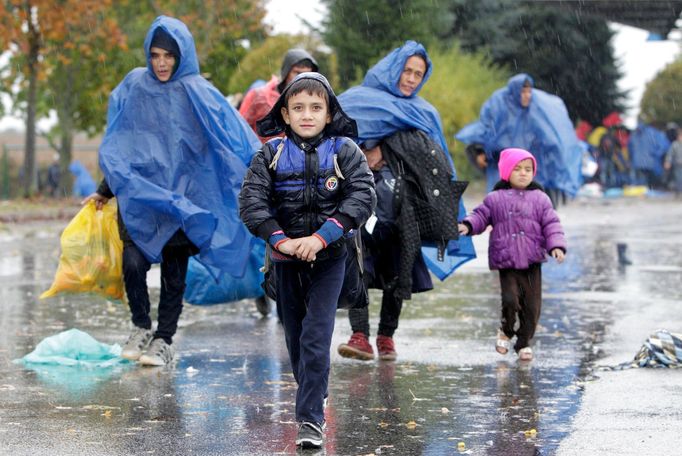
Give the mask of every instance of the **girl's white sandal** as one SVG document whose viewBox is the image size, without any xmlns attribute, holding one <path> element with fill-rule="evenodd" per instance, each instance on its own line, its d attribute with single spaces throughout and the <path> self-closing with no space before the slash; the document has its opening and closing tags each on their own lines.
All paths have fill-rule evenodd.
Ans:
<svg viewBox="0 0 682 456">
<path fill-rule="evenodd" d="M 518 351 L 519 360 L 524 361 L 531 361 L 533 358 L 533 353 L 531 348 L 529 347 L 525 347 L 521 349 Z"/>
<path fill-rule="evenodd" d="M 496 344 L 496 351 L 503 355 L 507 354 L 509 350 L 511 345 L 510 340 L 502 331 L 498 330 Z"/>
</svg>

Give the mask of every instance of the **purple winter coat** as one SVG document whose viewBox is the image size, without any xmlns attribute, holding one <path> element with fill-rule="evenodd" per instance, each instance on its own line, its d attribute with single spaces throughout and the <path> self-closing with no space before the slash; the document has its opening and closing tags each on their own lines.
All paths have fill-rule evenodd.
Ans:
<svg viewBox="0 0 682 456">
<path fill-rule="evenodd" d="M 470 235 L 481 234 L 489 224 L 493 226 L 489 241 L 489 269 L 527 269 L 531 264 L 545 262 L 547 253 L 556 248 L 566 251 L 566 244 L 562 227 L 558 216 L 548 196 L 540 189 L 532 189 L 517 190 L 512 188 L 495 190 L 488 194 L 481 205 L 475 208 L 471 214 L 464 219 L 470 226 Z"/>
</svg>

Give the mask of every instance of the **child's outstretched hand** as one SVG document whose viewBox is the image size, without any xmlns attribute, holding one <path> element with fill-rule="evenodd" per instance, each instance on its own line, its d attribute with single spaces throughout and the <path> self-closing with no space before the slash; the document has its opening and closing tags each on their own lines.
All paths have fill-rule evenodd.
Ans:
<svg viewBox="0 0 682 456">
<path fill-rule="evenodd" d="M 558 263 L 562 263 L 564 261 L 565 255 L 564 251 L 562 249 L 556 248 L 551 251 L 551 256 L 556 259 Z"/>
<path fill-rule="evenodd" d="M 469 232 L 468 226 L 462 223 L 458 223 L 458 230 L 459 234 L 463 235 L 467 235 Z"/>
<path fill-rule="evenodd" d="M 311 262 L 316 259 L 316 253 L 320 251 L 324 246 L 321 240 L 315 236 L 309 236 L 298 239 L 300 242 L 295 254 L 299 259 Z"/>
</svg>

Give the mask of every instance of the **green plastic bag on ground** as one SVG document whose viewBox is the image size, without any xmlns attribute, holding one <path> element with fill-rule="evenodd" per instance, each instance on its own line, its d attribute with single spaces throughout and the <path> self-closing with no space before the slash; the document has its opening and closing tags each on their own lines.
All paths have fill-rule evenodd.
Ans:
<svg viewBox="0 0 682 456">
<path fill-rule="evenodd" d="M 85 332 L 75 329 L 71 329 L 42 340 L 31 353 L 16 361 L 25 365 L 34 364 L 72 366 L 99 368 L 112 366 L 122 363 L 128 363 L 125 359 L 120 357 L 122 348 L 117 344 L 109 345 L 101 343 Z"/>
</svg>

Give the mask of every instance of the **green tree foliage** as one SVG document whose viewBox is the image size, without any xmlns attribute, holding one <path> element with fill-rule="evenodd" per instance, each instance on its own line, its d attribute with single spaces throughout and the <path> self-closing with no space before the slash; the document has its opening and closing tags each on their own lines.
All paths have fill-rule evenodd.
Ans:
<svg viewBox="0 0 682 456">
<path fill-rule="evenodd" d="M 559 96 L 565 101 L 570 115 L 574 120 L 580 118 L 597 125 L 609 112 L 623 109 L 624 93 L 618 91 L 617 84 L 620 74 L 615 62 L 610 41 L 612 33 L 603 19 L 580 14 L 568 13 L 564 10 L 528 5 L 521 6 L 514 0 L 453 0 L 452 9 L 455 19 L 451 34 L 461 40 L 462 46 L 466 51 L 486 50 L 493 62 L 508 67 L 512 74 L 523 72 L 530 74 L 535 79 L 536 87 Z"/>
<path fill-rule="evenodd" d="M 160 14 L 178 17 L 188 25 L 194 36 L 201 68 L 219 89 L 225 89 L 239 61 L 247 53 L 241 41 L 259 42 L 267 35 L 262 20 L 265 15 L 264 1 L 258 0 L 168 0 L 149 2 L 98 0 L 65 0 L 58 2 L 46 0 L 0 2 L 0 49 L 11 51 L 10 61 L 3 71 L 0 89 L 13 96 L 15 114 L 26 114 L 27 122 L 25 176 L 35 176 L 35 120 L 55 110 L 59 122 L 46 136 L 56 150 L 60 151 L 63 181 L 62 192 L 69 194 L 70 181 L 67 169 L 71 159 L 72 137 L 77 130 L 93 135 L 102 131 L 106 123 L 106 112 L 109 93 L 132 68 L 146 65 L 142 44 L 150 23 Z M 27 195 L 35 191 L 36 181 L 34 177 L 25 181 Z"/>
<path fill-rule="evenodd" d="M 230 80 L 240 61 L 247 53 L 247 48 L 242 44 L 245 40 L 257 44 L 266 38 L 266 29 L 262 22 L 266 12 L 263 0 L 167 0 L 157 3 L 162 7 L 155 11 L 179 18 L 187 24 L 195 40 L 201 71 L 220 91 L 227 91 Z"/>
<path fill-rule="evenodd" d="M 489 58 L 480 53 L 463 53 L 456 44 L 449 47 L 433 47 L 428 51 L 434 67 L 432 75 L 419 94 L 436 107 L 440 114 L 446 139 L 460 179 L 471 179 L 479 176 L 466 159 L 463 145 L 454 139 L 454 135 L 467 124 L 478 119 L 481 106 L 492 92 L 505 84 L 507 76 L 504 70 L 491 64 Z"/>
<path fill-rule="evenodd" d="M 323 34 L 326 43 L 333 48 L 338 58 L 339 64 L 340 87 L 345 88 L 349 86 L 361 76 L 380 53 L 394 48 L 402 44 L 407 38 L 427 44 L 439 36 L 439 32 L 448 32 L 452 17 L 444 6 L 447 2 L 435 0 L 321 0 L 328 6 L 328 17 L 324 24 L 325 30 Z"/>
<path fill-rule="evenodd" d="M 654 79 L 647 84 L 642 99 L 640 107 L 640 116 L 645 122 L 659 126 L 663 126 L 669 122 L 675 122 L 679 125 L 682 125 L 682 91 L 680 87 L 680 81 L 682 81 L 682 59 L 679 59 L 674 62 L 666 66 L 663 70 L 658 73 Z"/>
<path fill-rule="evenodd" d="M 24 169 L 24 196 L 30 196 L 36 189 L 35 142 L 37 118 L 46 114 L 49 109 L 55 109 L 59 118 L 61 144 L 54 147 L 61 152 L 62 179 L 61 188 L 68 192 L 70 188 L 69 174 L 66 170 L 70 161 L 72 133 L 76 124 L 88 117 L 77 112 L 82 100 L 96 93 L 102 82 L 101 73 L 97 73 L 106 62 L 108 51 L 125 47 L 125 40 L 114 21 L 110 20 L 107 15 L 111 7 L 111 0 L 67 0 L 57 3 L 44 0 L 29 0 L 22 2 L 5 2 L 0 5 L 0 44 L 2 49 L 10 52 L 9 63 L 2 73 L 2 82 L 4 90 L 13 96 L 15 112 L 26 115 L 26 135 Z"/>
<path fill-rule="evenodd" d="M 301 35 L 292 35 L 280 34 L 268 38 L 259 45 L 250 50 L 240 62 L 238 68 L 232 76 L 227 88 L 227 93 L 240 93 L 245 91 L 257 78 L 268 82 L 273 75 L 280 77 L 281 66 L 284 55 L 291 48 L 302 48 L 311 53 L 318 63 L 320 72 L 326 75 L 334 87 L 337 82 L 336 77 L 336 63 L 335 57 L 324 51 L 322 43 L 317 39 L 311 36 Z"/>
</svg>

